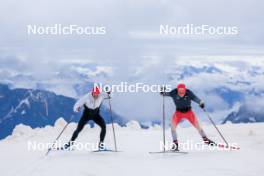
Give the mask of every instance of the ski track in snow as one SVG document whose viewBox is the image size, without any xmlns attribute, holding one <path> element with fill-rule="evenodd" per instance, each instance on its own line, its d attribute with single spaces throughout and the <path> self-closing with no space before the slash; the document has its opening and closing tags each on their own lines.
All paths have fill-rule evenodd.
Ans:
<svg viewBox="0 0 264 176">
<path fill-rule="evenodd" d="M 189 151 L 188 155 L 172 154 L 158 154 L 152 155 L 147 152 L 154 151 L 158 151 L 162 133 L 162 129 L 152 129 L 146 130 L 129 127 L 116 129 L 118 149 L 122 151 L 117 153 L 108 152 L 102 153 L 94 153 L 87 151 L 52 151 L 46 158 L 44 155 L 46 151 L 27 151 L 27 141 L 48 142 L 52 142 L 63 126 L 57 125 L 55 128 L 51 127 L 41 128 L 32 130 L 26 129 L 24 133 L 21 125 L 18 131 L 4 140 L 0 141 L 0 152 L 2 164 L 0 165 L 1 175 L 8 176 L 49 176 L 54 175 L 73 176 L 83 176 L 124 175 L 128 176 L 141 175 L 165 175 L 190 176 L 194 175 L 199 176 L 225 175 L 232 176 L 259 176 L 264 173 L 263 160 L 264 152 L 264 123 L 258 123 L 254 124 L 231 124 L 219 125 L 220 129 L 226 137 L 229 142 L 237 142 L 241 148 L 239 151 L 211 151 L 207 149 L 202 151 Z M 79 136 L 77 142 L 97 142 L 100 130 L 98 127 L 91 129 L 86 126 Z M 192 140 L 197 141 L 201 140 L 195 129 L 191 128 L 179 128 L 178 131 L 180 141 Z M 216 141 L 221 142 L 220 138 L 215 130 L 212 126 L 203 126 L 209 137 Z M 69 127 L 62 136 L 62 140 L 66 142 L 70 137 L 77 124 L 70 124 Z M 112 134 L 111 127 L 108 125 L 107 130 L 106 143 L 107 147 L 113 149 Z M 170 141 L 170 130 L 166 129 L 166 138 Z"/>
</svg>

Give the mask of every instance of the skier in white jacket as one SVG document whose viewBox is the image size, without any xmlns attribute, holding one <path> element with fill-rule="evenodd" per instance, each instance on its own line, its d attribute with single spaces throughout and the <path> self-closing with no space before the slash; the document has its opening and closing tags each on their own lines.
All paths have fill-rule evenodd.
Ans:
<svg viewBox="0 0 264 176">
<path fill-rule="evenodd" d="M 92 91 L 85 95 L 76 102 L 73 108 L 74 112 L 79 112 L 83 106 L 84 110 L 81 118 L 76 129 L 73 134 L 70 141 L 64 146 L 64 150 L 71 146 L 78 136 L 78 135 L 89 120 L 93 120 L 96 124 L 100 126 L 101 130 L 100 135 L 99 149 L 104 147 L 104 140 L 106 133 L 106 125 L 104 119 L 101 117 L 100 112 L 100 107 L 104 99 L 108 99 L 110 98 L 109 93 L 110 95 L 110 91 L 106 93 L 107 92 L 100 92 L 100 89 L 96 86 Z"/>
</svg>

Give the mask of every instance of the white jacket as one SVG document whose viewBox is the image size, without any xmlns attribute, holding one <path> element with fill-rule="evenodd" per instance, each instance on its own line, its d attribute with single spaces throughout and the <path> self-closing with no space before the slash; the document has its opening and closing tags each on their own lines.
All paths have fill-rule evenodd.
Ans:
<svg viewBox="0 0 264 176">
<path fill-rule="evenodd" d="M 73 108 L 74 112 L 78 112 L 78 108 L 80 108 L 84 105 L 85 105 L 90 109 L 95 109 L 99 107 L 102 103 L 104 99 L 106 99 L 110 98 L 108 94 L 104 92 L 101 92 L 98 96 L 98 97 L 96 100 L 92 95 L 92 93 L 89 93 L 80 98 L 75 104 Z"/>
</svg>

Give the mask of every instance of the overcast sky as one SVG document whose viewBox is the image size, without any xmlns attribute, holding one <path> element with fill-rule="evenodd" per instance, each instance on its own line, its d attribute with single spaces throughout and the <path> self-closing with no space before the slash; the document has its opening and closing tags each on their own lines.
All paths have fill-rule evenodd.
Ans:
<svg viewBox="0 0 264 176">
<path fill-rule="evenodd" d="M 62 61 L 91 61 L 103 65 L 108 65 L 114 67 L 117 73 L 115 79 L 125 81 L 132 74 L 141 69 L 147 69 L 150 74 L 145 81 L 154 81 L 163 78 L 158 78 L 159 70 L 165 70 L 177 59 L 187 59 L 188 57 L 219 56 L 218 59 L 231 56 L 241 57 L 248 56 L 264 56 L 264 35 L 263 30 L 264 26 L 263 13 L 264 2 L 260 0 L 171 0 L 101 0 L 94 1 L 88 0 L 76 0 L 72 1 L 58 0 L 54 1 L 50 0 L 0 0 L 0 60 L 1 68 L 11 68 L 23 72 L 29 72 L 42 77 L 49 76 L 49 72 L 56 72 Z M 159 35 L 159 28 L 161 24 L 175 26 L 187 24 L 221 26 L 238 26 L 239 34 L 234 36 L 214 37 L 203 36 L 199 37 L 188 36 L 182 37 L 166 37 Z M 69 25 L 74 24 L 82 26 L 106 26 L 106 35 L 102 36 L 32 36 L 27 34 L 27 25 L 35 25 L 51 26 L 55 24 Z M 128 108 L 137 104 L 137 102 L 131 102 Z"/>
<path fill-rule="evenodd" d="M 167 60 L 171 57 L 176 57 L 180 55 L 250 55 L 263 54 L 264 35 L 263 30 L 264 25 L 263 16 L 263 12 L 264 2 L 260 0 L 216 0 L 204 0 L 200 1 L 190 0 L 129 0 L 125 1 L 121 0 L 100 0 L 96 1 L 84 0 L 67 1 L 61 0 L 54 1 L 46 0 L 35 1 L 31 0 L 18 1 L 18 0 L 0 1 L 0 45 L 1 57 L 19 57 L 27 59 L 50 60 L 55 64 L 59 59 L 90 59 L 110 63 L 117 65 L 138 63 L 144 55 L 148 57 L 156 56 Z M 239 35 L 214 38 L 210 38 L 202 37 L 198 39 L 190 37 L 178 38 L 167 38 L 155 35 L 159 32 L 159 24 L 179 25 L 190 24 L 200 25 L 205 24 L 217 26 L 237 26 L 239 29 Z M 89 26 L 93 25 L 106 26 L 107 35 L 87 37 L 81 36 L 27 36 L 27 24 L 47 25 L 62 24 L 64 25 L 75 24 L 83 26 Z"/>
</svg>

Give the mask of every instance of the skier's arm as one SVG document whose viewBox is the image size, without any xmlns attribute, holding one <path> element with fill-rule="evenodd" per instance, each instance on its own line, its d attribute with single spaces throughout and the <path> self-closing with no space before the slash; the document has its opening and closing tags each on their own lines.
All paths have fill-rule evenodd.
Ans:
<svg viewBox="0 0 264 176">
<path fill-rule="evenodd" d="M 110 99 L 110 92 L 102 92 L 101 95 L 103 98 L 104 99 Z"/>
<path fill-rule="evenodd" d="M 164 96 L 172 96 L 176 94 L 176 89 L 173 90 L 169 92 L 161 91 L 160 94 Z"/>
<path fill-rule="evenodd" d="M 85 103 L 88 98 L 89 94 L 87 94 L 85 95 L 78 100 L 75 104 L 73 108 L 74 112 L 79 112 L 80 109 Z"/>
<path fill-rule="evenodd" d="M 205 106 L 203 101 L 195 95 L 192 91 L 188 90 L 189 95 L 194 102 L 198 103 L 201 108 L 203 109 Z"/>
</svg>

